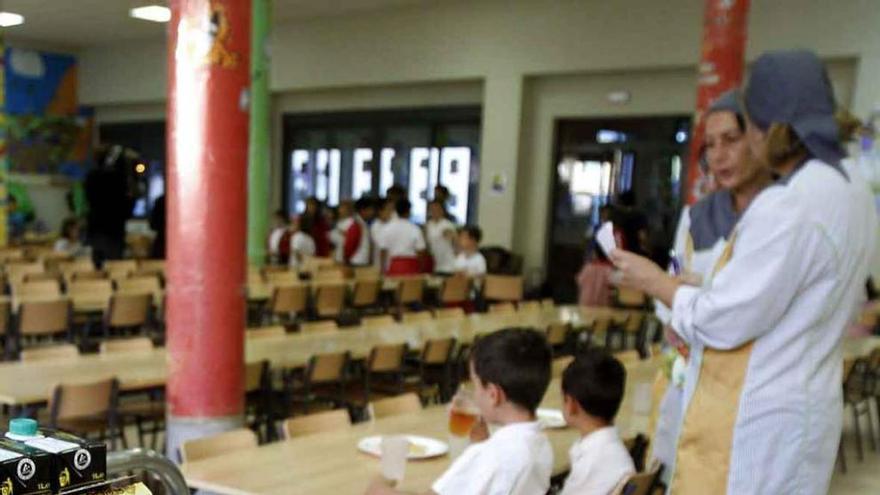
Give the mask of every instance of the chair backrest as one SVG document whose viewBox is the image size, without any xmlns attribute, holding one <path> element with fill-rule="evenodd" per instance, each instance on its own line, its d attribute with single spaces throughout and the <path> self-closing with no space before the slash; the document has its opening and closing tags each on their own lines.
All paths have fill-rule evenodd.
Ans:
<svg viewBox="0 0 880 495">
<path fill-rule="evenodd" d="M 253 363 L 246 363 L 244 368 L 245 378 L 245 392 L 248 393 L 258 391 L 262 389 L 267 378 L 268 369 L 269 365 L 268 361 L 261 361 Z"/>
<path fill-rule="evenodd" d="M 536 312 L 541 310 L 542 308 L 540 301 L 534 300 L 527 301 L 522 301 L 517 304 L 517 309 L 522 312 Z"/>
<path fill-rule="evenodd" d="M 43 301 L 23 301 L 19 308 L 19 334 L 24 335 L 48 335 L 67 331 L 70 323 L 71 309 L 70 301 L 66 297 L 53 300 Z"/>
<path fill-rule="evenodd" d="M 274 338 L 283 337 L 286 335 L 286 331 L 284 327 L 279 325 L 274 326 L 270 326 L 250 328 L 246 329 L 245 333 L 245 337 L 249 339 Z"/>
<path fill-rule="evenodd" d="M 299 329 L 301 333 L 309 334 L 314 333 L 330 333 L 339 331 L 339 327 L 336 321 L 329 320 L 319 321 L 301 323 L 299 325 Z"/>
<path fill-rule="evenodd" d="M 308 367 L 306 371 L 306 379 L 310 384 L 338 382 L 345 380 L 347 367 L 349 362 L 349 353 L 343 352 L 341 353 L 324 353 L 315 355 L 310 358 Z"/>
<path fill-rule="evenodd" d="M 43 262 L 15 262 L 6 265 L 5 270 L 7 278 L 10 284 L 15 284 L 21 282 L 27 274 L 43 273 L 45 269 Z"/>
<path fill-rule="evenodd" d="M 137 270 L 137 260 L 108 260 L 103 263 L 102 268 L 111 275 L 111 278 L 124 278 Z"/>
<path fill-rule="evenodd" d="M 523 276 L 499 275 L 487 275 L 484 280 L 483 287 L 483 296 L 485 300 L 500 301 L 520 301 L 523 297 Z"/>
<path fill-rule="evenodd" d="M 559 322 L 554 322 L 549 325 L 546 332 L 548 342 L 552 347 L 560 346 L 566 343 L 566 339 L 569 331 L 569 326 L 567 323 Z"/>
<path fill-rule="evenodd" d="M 56 298 L 61 296 L 61 290 L 60 283 L 55 279 L 49 279 L 51 280 L 29 281 L 20 283 L 13 286 L 13 295 L 18 298 Z"/>
<path fill-rule="evenodd" d="M 315 298 L 315 311 L 319 317 L 334 317 L 339 315 L 343 311 L 345 300 L 346 286 L 343 284 L 323 284 L 317 287 Z"/>
<path fill-rule="evenodd" d="M 574 359 L 574 356 L 564 356 L 556 358 L 552 361 L 551 370 L 552 377 L 555 378 L 561 377 L 565 370 Z"/>
<path fill-rule="evenodd" d="M 409 304 L 422 302 L 424 290 L 424 278 L 420 276 L 413 277 L 400 277 L 396 294 L 397 296 L 397 302 L 400 304 Z"/>
<path fill-rule="evenodd" d="M 23 349 L 20 354 L 20 358 L 22 362 L 37 362 L 41 361 L 64 362 L 69 362 L 81 357 L 78 348 L 72 344 L 62 344 L 58 345 L 45 346 Z"/>
<path fill-rule="evenodd" d="M 470 287 L 471 281 L 465 274 L 456 274 L 445 279 L 440 291 L 440 303 L 445 304 L 461 303 L 468 300 L 470 292 Z"/>
<path fill-rule="evenodd" d="M 360 322 L 361 326 L 368 327 L 388 326 L 396 324 L 396 322 L 393 316 L 385 314 L 386 315 L 382 315 L 366 316 L 361 318 Z"/>
<path fill-rule="evenodd" d="M 0 335 L 4 335 L 8 334 L 11 311 L 11 303 L 8 301 L 0 301 Z"/>
<path fill-rule="evenodd" d="M 133 337 L 135 338 L 114 339 L 102 341 L 99 346 L 100 354 L 130 353 L 142 353 L 151 352 L 154 348 L 153 342 L 147 337 Z"/>
<path fill-rule="evenodd" d="M 115 406 L 118 384 L 116 378 L 109 378 L 93 382 L 58 384 L 53 387 L 48 399 L 48 408 L 50 412 L 50 425 L 56 425 L 59 420 L 73 419 L 108 415 Z"/>
<path fill-rule="evenodd" d="M 626 479 L 622 481 L 612 493 L 616 495 L 650 495 L 650 492 L 654 485 L 656 474 L 649 472 L 644 472 L 631 475 Z"/>
<path fill-rule="evenodd" d="M 637 333 L 641 329 L 644 322 L 645 317 L 645 313 L 640 311 L 632 311 L 629 315 L 625 323 L 624 322 L 623 330 L 628 333 Z"/>
<path fill-rule="evenodd" d="M 377 266 L 364 266 L 362 267 L 354 267 L 353 272 L 355 280 L 365 280 L 381 279 L 381 273 Z"/>
<path fill-rule="evenodd" d="M 368 407 L 372 419 L 380 419 L 385 417 L 418 412 L 422 410 L 422 404 L 417 394 L 413 393 L 408 393 L 402 395 L 378 400 L 371 402 Z"/>
<path fill-rule="evenodd" d="M 252 430 L 245 428 L 241 428 L 230 431 L 207 437 L 186 441 L 181 445 L 180 450 L 181 459 L 184 463 L 196 461 L 248 448 L 257 447 L 258 443 L 258 439 L 256 435 Z"/>
<path fill-rule="evenodd" d="M 626 307 L 639 308 L 644 307 L 647 303 L 647 296 L 642 292 L 634 289 L 618 288 L 616 292 L 616 304 L 620 306 Z"/>
<path fill-rule="evenodd" d="M 329 266 L 320 266 L 317 271 L 312 273 L 312 281 L 320 283 L 343 283 L 346 278 L 346 272 L 343 267 Z"/>
<path fill-rule="evenodd" d="M 343 430 L 351 427 L 351 420 L 348 411 L 343 408 L 286 419 L 282 424 L 282 435 L 285 440 L 305 435 L 336 430 Z"/>
<path fill-rule="evenodd" d="M 63 261 L 58 264 L 58 269 L 63 273 L 88 272 L 95 271 L 96 268 L 92 259 L 85 257 L 81 257 L 68 261 Z"/>
<path fill-rule="evenodd" d="M 433 314 L 429 311 L 419 311 L 417 312 L 406 312 L 402 313 L 401 317 L 401 321 L 408 324 L 413 323 L 431 321 L 433 320 Z"/>
<path fill-rule="evenodd" d="M 76 281 L 95 280 L 108 280 L 109 282 L 109 277 L 107 273 L 103 271 L 93 270 L 88 271 L 78 271 L 68 272 L 68 275 L 66 279 L 68 283 L 72 283 Z"/>
<path fill-rule="evenodd" d="M 97 299 L 100 298 L 109 300 L 113 293 L 113 286 L 112 281 L 105 279 L 79 279 L 75 278 L 68 287 L 68 295 L 73 298 L 81 297 L 85 297 Z"/>
<path fill-rule="evenodd" d="M 162 299 L 162 293 L 161 282 L 157 276 L 149 276 L 147 277 L 135 277 L 117 280 L 117 293 L 134 294 L 151 294 L 153 304 L 159 304 Z"/>
<path fill-rule="evenodd" d="M 367 368 L 369 372 L 390 372 L 399 371 L 402 369 L 407 348 L 407 344 L 389 344 L 387 345 L 379 345 L 372 348 L 369 358 Z"/>
<path fill-rule="evenodd" d="M 292 285 L 286 285 L 276 286 L 272 293 L 272 298 L 270 304 L 270 309 L 272 313 L 277 314 L 302 313 L 307 309 L 309 290 L 308 286 L 300 283 L 296 283 Z"/>
<path fill-rule="evenodd" d="M 24 275 L 23 282 L 26 284 L 30 283 L 43 282 L 53 282 L 57 284 L 59 280 L 59 275 L 55 272 L 46 271 L 41 273 L 29 273 Z"/>
<path fill-rule="evenodd" d="M 434 311 L 434 315 L 437 320 L 443 319 L 447 319 L 464 318 L 466 314 L 463 308 L 459 307 L 453 307 L 451 308 L 440 308 Z"/>
<path fill-rule="evenodd" d="M 117 293 L 111 297 L 107 320 L 107 324 L 111 327 L 130 327 L 143 325 L 147 323 L 149 312 L 152 302 L 152 295 L 147 293 L 132 294 L 122 293 Z"/>
<path fill-rule="evenodd" d="M 512 314 L 516 312 L 516 308 L 513 304 L 509 302 L 501 303 L 493 304 L 489 305 L 488 312 L 492 314 Z"/>
<path fill-rule="evenodd" d="M 299 284 L 300 282 L 298 273 L 290 271 L 270 271 L 265 273 L 265 278 L 266 282 L 272 285 L 292 285 Z"/>
<path fill-rule="evenodd" d="M 355 281 L 352 299 L 352 305 L 357 308 L 375 305 L 378 302 L 379 294 L 381 290 L 381 281 L 377 278 L 375 279 L 360 279 Z"/>
<path fill-rule="evenodd" d="M 147 271 L 159 273 L 164 273 L 166 266 L 166 261 L 163 259 L 144 259 L 139 261 L 138 265 L 138 269 L 142 271 Z"/>
<path fill-rule="evenodd" d="M 451 361 L 455 347 L 456 339 L 449 337 L 450 338 L 429 339 L 425 344 L 422 354 L 422 363 L 426 365 L 438 365 L 447 364 Z"/>
<path fill-rule="evenodd" d="M 301 265 L 301 271 L 313 273 L 317 272 L 321 267 L 334 266 L 335 262 L 332 258 L 328 257 L 306 257 L 303 261 Z"/>
</svg>

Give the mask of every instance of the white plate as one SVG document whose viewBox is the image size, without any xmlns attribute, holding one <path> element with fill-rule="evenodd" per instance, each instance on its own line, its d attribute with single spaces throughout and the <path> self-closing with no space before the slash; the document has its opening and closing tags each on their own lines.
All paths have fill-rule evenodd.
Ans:
<svg viewBox="0 0 880 495">
<path fill-rule="evenodd" d="M 410 450 L 407 459 L 412 460 L 428 459 L 441 456 L 447 454 L 449 448 L 447 443 L 433 438 L 413 435 L 404 435 L 410 442 Z M 357 446 L 360 451 L 376 457 L 381 457 L 381 436 L 371 436 L 363 438 L 359 441 Z"/>
<path fill-rule="evenodd" d="M 542 409 L 537 409 L 536 413 L 537 419 L 542 428 L 547 429 L 558 429 L 567 427 L 562 411 L 557 409 Z"/>
</svg>

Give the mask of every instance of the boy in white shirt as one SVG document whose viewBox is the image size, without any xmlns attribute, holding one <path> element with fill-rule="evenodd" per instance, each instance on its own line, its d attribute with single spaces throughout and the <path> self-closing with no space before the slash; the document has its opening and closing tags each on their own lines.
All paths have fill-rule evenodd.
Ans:
<svg viewBox="0 0 880 495">
<path fill-rule="evenodd" d="M 482 233 L 480 228 L 476 226 L 466 226 L 459 229 L 458 242 L 460 251 L 455 260 L 454 267 L 455 271 L 459 273 L 464 273 L 472 277 L 484 276 L 487 272 L 486 260 L 479 250 L 479 244 L 482 237 Z"/>
<path fill-rule="evenodd" d="M 513 328 L 503 330 L 484 336 L 474 344 L 470 361 L 470 377 L 474 387 L 474 400 L 482 415 L 482 420 L 472 433 L 472 438 L 488 438 L 468 447 L 462 454 L 433 485 L 426 495 L 544 495 L 548 489 L 553 466 L 552 447 L 536 421 L 535 410 L 543 398 L 550 380 L 552 352 L 543 334 L 533 330 Z M 368 489 L 365 495 L 394 495 L 404 493 L 396 490 L 385 479 L 378 479 Z M 488 437 L 486 422 L 499 426 L 492 436 Z"/>
<path fill-rule="evenodd" d="M 631 456 L 619 437 L 613 423 L 624 394 L 626 375 L 624 366 L 611 355 L 601 350 L 591 350 L 577 356 L 562 375 L 562 388 L 564 399 L 563 414 L 568 425 L 577 429 L 583 435 L 570 449 L 571 469 L 560 495 L 609 495 L 624 480 L 635 471 Z"/>
</svg>

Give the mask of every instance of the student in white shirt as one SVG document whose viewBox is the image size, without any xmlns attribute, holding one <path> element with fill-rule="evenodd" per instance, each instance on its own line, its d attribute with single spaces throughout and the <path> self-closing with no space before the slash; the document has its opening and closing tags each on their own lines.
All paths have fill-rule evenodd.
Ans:
<svg viewBox="0 0 880 495">
<path fill-rule="evenodd" d="M 339 264 L 345 263 L 345 247 L 346 233 L 351 226 L 355 223 L 354 214 L 354 205 L 352 200 L 344 200 L 339 203 L 338 210 L 338 216 L 333 228 L 329 235 L 330 241 L 333 245 L 334 260 Z"/>
<path fill-rule="evenodd" d="M 387 264 L 386 274 L 391 275 L 414 275 L 422 272 L 421 257 L 425 254 L 426 246 L 422 230 L 410 221 L 411 203 L 406 199 L 399 199 L 396 205 L 397 218 L 390 220 L 386 226 L 382 229 L 379 241 L 379 245 L 382 255 L 383 265 Z"/>
<path fill-rule="evenodd" d="M 283 239 L 290 228 L 287 216 L 283 210 L 277 210 L 273 217 L 273 226 L 269 234 L 267 242 L 269 258 L 271 263 L 277 263 L 287 261 L 282 259 L 283 255 L 282 251 L 286 252 L 288 250 L 282 248 L 281 244 Z"/>
<path fill-rule="evenodd" d="M 312 228 L 311 217 L 307 216 L 300 216 L 295 222 L 295 231 L 290 240 L 290 248 L 289 267 L 299 267 L 306 258 L 315 256 L 316 252 L 316 245 L 314 240 L 309 234 Z"/>
<path fill-rule="evenodd" d="M 53 250 L 57 253 L 69 256 L 85 256 L 89 255 L 91 251 L 89 247 L 83 245 L 80 240 L 80 224 L 78 219 L 70 217 L 64 220 L 61 229 L 61 237 L 54 243 Z"/>
<path fill-rule="evenodd" d="M 474 401 L 483 416 L 471 435 L 473 439 L 485 439 L 467 448 L 425 494 L 448 495 L 544 495 L 548 489 L 553 467 L 553 453 L 551 445 L 536 419 L 535 410 L 543 398 L 550 380 L 552 352 L 543 334 L 530 329 L 506 329 L 484 336 L 474 344 L 470 360 L 470 375 L 474 388 Z M 379 479 L 374 481 L 366 491 L 366 495 L 391 495 L 403 493 L 394 489 L 386 480 Z M 499 428 L 489 438 L 486 423 L 494 424 Z"/>
<path fill-rule="evenodd" d="M 371 243 L 368 224 L 373 218 L 374 214 L 374 209 L 373 202 L 367 198 L 360 198 L 355 203 L 355 212 L 350 223 L 344 233 L 342 261 L 349 266 L 369 266 L 371 258 Z"/>
<path fill-rule="evenodd" d="M 452 274 L 455 269 L 455 259 L 454 242 L 456 238 L 456 227 L 448 218 L 442 203 L 436 199 L 429 203 L 428 207 L 429 219 L 425 225 L 426 236 L 434 262 L 434 272 L 440 274 Z"/>
<path fill-rule="evenodd" d="M 485 258 L 479 250 L 479 244 L 482 237 L 482 233 L 480 228 L 476 226 L 466 226 L 459 229 L 458 235 L 459 253 L 455 260 L 454 267 L 454 271 L 460 273 L 464 273 L 472 277 L 478 277 L 487 274 L 487 267 Z"/>
<path fill-rule="evenodd" d="M 568 425 L 578 430 L 582 437 L 570 449 L 570 471 L 560 495 L 608 495 L 630 475 L 635 472 L 632 458 L 623 444 L 613 423 L 624 395 L 626 376 L 625 368 L 617 359 L 602 350 L 590 350 L 579 355 L 565 370 L 562 377 L 562 390 L 564 399 L 563 414 Z"/>
<path fill-rule="evenodd" d="M 370 235 L 372 243 L 372 260 L 374 264 L 384 271 L 386 267 L 383 263 L 381 256 L 382 235 L 391 220 L 396 218 L 395 203 L 390 200 L 385 200 L 377 199 L 378 211 L 375 221 L 370 225 Z"/>
</svg>

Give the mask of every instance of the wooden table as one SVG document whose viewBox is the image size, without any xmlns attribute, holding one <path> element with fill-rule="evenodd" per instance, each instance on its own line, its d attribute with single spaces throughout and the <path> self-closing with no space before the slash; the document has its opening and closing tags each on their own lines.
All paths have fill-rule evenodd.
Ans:
<svg viewBox="0 0 880 495">
<path fill-rule="evenodd" d="M 291 284 L 274 284 L 267 282 L 262 283 L 249 283 L 247 286 L 247 300 L 250 302 L 258 302 L 268 300 L 272 295 L 275 286 L 282 286 Z M 309 287 L 313 294 L 321 285 L 337 285 L 341 283 L 345 285 L 352 291 L 357 280 L 351 279 L 347 279 L 341 282 L 321 281 L 304 281 L 300 282 L 301 285 Z M 392 291 L 396 290 L 399 284 L 399 279 L 391 278 L 382 278 L 381 291 Z M 435 289 L 440 287 L 443 282 L 443 277 L 431 276 L 426 275 L 424 278 L 426 287 Z"/>
<path fill-rule="evenodd" d="M 407 414 L 355 425 L 349 429 L 311 435 L 240 451 L 184 465 L 182 470 L 190 486 L 221 494 L 282 494 L 287 495 L 360 494 L 379 472 L 379 460 L 356 450 L 357 441 L 366 436 L 380 434 L 415 434 L 448 441 L 448 424 L 446 407 L 432 406 L 416 414 Z M 616 423 L 623 437 L 630 436 L 647 428 L 649 410 L 636 410 L 637 394 L 648 392 L 661 358 L 628 364 L 628 381 L 625 399 Z M 452 458 L 444 457 L 408 463 L 402 489 L 422 493 L 448 468 Z M 554 473 L 560 473 L 569 468 L 568 450 L 579 434 L 571 429 L 547 430 L 554 452 Z M 562 402 L 559 379 L 552 381 L 541 407 L 559 408 Z"/>
<path fill-rule="evenodd" d="M 313 354 L 349 350 L 355 358 L 366 356 L 373 344 L 407 342 L 411 348 L 419 349 L 427 338 L 453 336 L 464 342 L 471 342 L 475 335 L 514 325 L 534 325 L 540 328 L 556 321 L 564 321 L 581 324 L 608 310 L 570 307 L 559 307 L 554 309 L 510 315 L 475 314 L 461 319 L 451 319 L 408 324 L 397 324 L 387 327 L 365 328 L 354 327 L 331 333 L 303 334 L 291 334 L 276 338 L 247 339 L 245 362 L 253 363 L 268 359 L 274 366 L 298 367 L 305 365 Z M 123 391 L 138 390 L 148 387 L 164 385 L 166 380 L 167 354 L 163 348 L 146 353 L 113 355 L 85 355 L 71 362 L 0 362 L 0 404 L 18 406 L 44 402 L 51 387 L 58 382 L 82 382 L 116 376 Z"/>
</svg>

